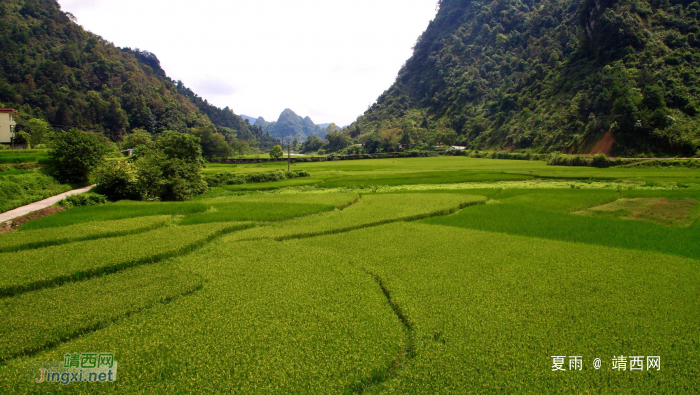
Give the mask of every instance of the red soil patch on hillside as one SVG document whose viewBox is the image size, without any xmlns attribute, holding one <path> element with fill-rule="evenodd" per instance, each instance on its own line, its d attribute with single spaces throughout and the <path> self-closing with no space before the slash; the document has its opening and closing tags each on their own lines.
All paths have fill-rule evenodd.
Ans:
<svg viewBox="0 0 700 395">
<path fill-rule="evenodd" d="M 607 131 L 602 139 L 596 143 L 591 152 L 591 154 L 604 154 L 610 156 L 611 151 L 613 144 L 615 140 L 613 136 L 611 131 Z"/>
</svg>

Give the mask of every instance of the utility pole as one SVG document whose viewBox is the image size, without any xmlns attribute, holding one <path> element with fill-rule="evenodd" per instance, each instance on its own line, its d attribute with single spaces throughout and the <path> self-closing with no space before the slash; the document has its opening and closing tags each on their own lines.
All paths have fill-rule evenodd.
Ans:
<svg viewBox="0 0 700 395">
<path fill-rule="evenodd" d="M 287 142 L 288 148 L 288 172 L 290 172 L 290 144 L 291 143 Z"/>
</svg>

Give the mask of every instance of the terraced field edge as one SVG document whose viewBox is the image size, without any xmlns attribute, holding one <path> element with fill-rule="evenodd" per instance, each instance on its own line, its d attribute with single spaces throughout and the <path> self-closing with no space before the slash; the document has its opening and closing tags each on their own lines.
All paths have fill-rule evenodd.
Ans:
<svg viewBox="0 0 700 395">
<path fill-rule="evenodd" d="M 215 233 L 204 239 L 186 246 L 178 250 L 171 251 L 113 265 L 99 268 L 79 271 L 68 275 L 64 275 L 45 280 L 20 285 L 11 287 L 0 288 L 0 298 L 11 297 L 24 293 L 45 288 L 56 287 L 66 283 L 86 280 L 98 276 L 114 273 L 127 268 L 145 264 L 149 264 L 156 263 L 171 258 L 184 255 L 198 249 L 217 238 L 229 233 L 250 228 L 254 226 L 253 224 L 247 224 L 229 227 Z"/>
</svg>

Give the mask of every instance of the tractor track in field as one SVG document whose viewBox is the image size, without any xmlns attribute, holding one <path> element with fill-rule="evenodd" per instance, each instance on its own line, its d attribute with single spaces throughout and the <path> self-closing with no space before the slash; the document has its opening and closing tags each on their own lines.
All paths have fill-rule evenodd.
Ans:
<svg viewBox="0 0 700 395">
<path fill-rule="evenodd" d="M 381 290 L 385 298 L 393 313 L 398 319 L 402 326 L 404 334 L 404 343 L 397 354 L 391 362 L 380 371 L 376 371 L 371 375 L 348 388 L 349 392 L 354 394 L 363 393 L 370 388 L 381 384 L 396 376 L 399 369 L 405 364 L 407 360 L 414 358 L 416 354 L 413 325 L 401 307 L 392 297 L 391 291 L 380 276 L 363 267 L 359 268 L 372 277 Z"/>
<path fill-rule="evenodd" d="M 455 207 L 439 210 L 433 212 L 397 218 L 393 218 L 384 220 L 366 223 L 318 232 L 313 232 L 301 233 L 270 238 L 264 237 L 237 240 L 240 241 L 248 241 L 266 239 L 270 239 L 278 241 L 283 241 L 293 239 L 300 239 L 341 233 L 345 233 L 356 230 L 379 226 L 397 222 L 410 222 L 440 216 L 452 214 L 467 207 L 486 203 L 483 201 L 463 203 Z"/>
<path fill-rule="evenodd" d="M 8 362 L 21 357 L 31 357 L 41 352 L 51 350 L 63 344 L 80 338 L 86 335 L 99 331 L 130 317 L 150 310 L 159 305 L 166 305 L 181 298 L 190 296 L 204 288 L 204 282 L 174 295 L 164 297 L 146 306 L 128 311 L 123 314 L 83 328 L 81 328 L 58 339 L 47 342 L 37 347 L 5 356 L 0 356 L 0 366 L 5 366 Z"/>
<path fill-rule="evenodd" d="M 89 280 L 96 277 L 112 274 L 133 267 L 149 264 L 154 264 L 169 259 L 186 255 L 202 248 L 213 241 L 227 234 L 246 229 L 251 227 L 249 224 L 244 226 L 234 226 L 226 228 L 211 235 L 206 238 L 178 249 L 136 259 L 124 261 L 113 265 L 92 269 L 80 270 L 70 274 L 60 275 L 49 279 L 31 282 L 20 285 L 10 286 L 4 288 L 0 288 L 0 299 L 13 297 L 30 292 L 62 286 L 64 284 Z"/>
</svg>

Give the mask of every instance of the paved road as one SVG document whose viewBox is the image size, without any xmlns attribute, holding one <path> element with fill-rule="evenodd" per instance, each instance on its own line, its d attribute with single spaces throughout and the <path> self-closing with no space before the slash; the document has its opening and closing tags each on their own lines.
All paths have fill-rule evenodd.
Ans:
<svg viewBox="0 0 700 395">
<path fill-rule="evenodd" d="M 0 214 L 0 223 L 2 223 L 35 211 L 51 206 L 66 197 L 72 195 L 86 192 L 95 186 L 93 185 L 73 190 L 36 202 Z"/>
</svg>

